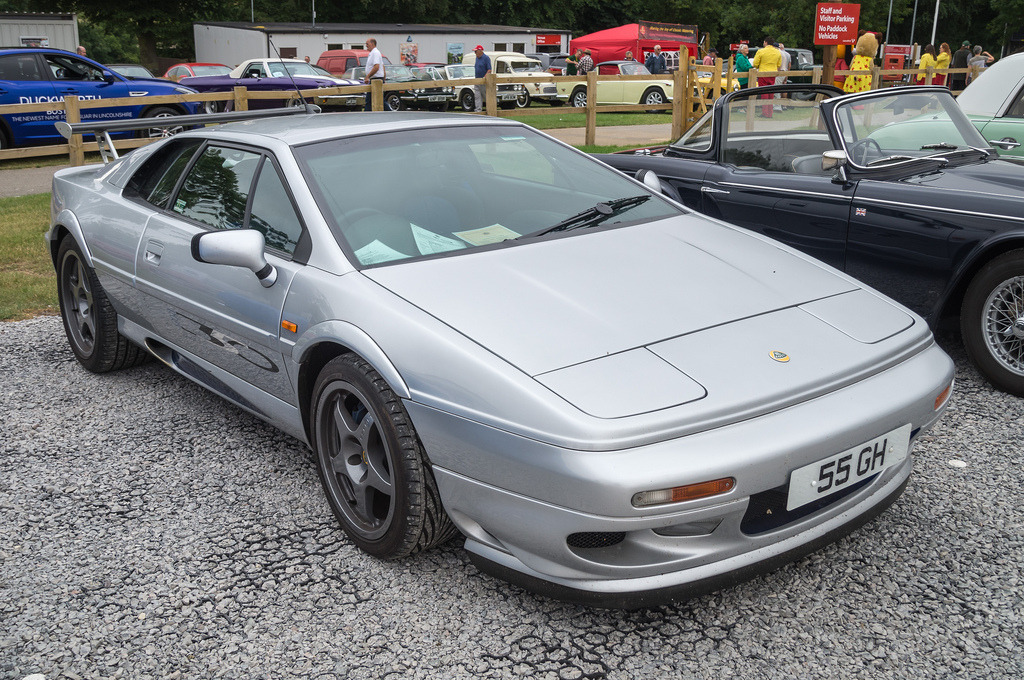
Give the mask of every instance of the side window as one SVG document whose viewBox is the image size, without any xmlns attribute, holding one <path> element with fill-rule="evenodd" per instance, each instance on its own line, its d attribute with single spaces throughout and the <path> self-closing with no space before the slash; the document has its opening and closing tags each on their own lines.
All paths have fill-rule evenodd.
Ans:
<svg viewBox="0 0 1024 680">
<path fill-rule="evenodd" d="M 253 198 L 249 227 L 264 234 L 267 247 L 293 255 L 302 231 L 302 225 L 278 172 L 269 158 L 264 158 Z"/>
<path fill-rule="evenodd" d="M 45 80 L 40 70 L 34 54 L 8 54 L 0 57 L 0 80 L 15 81 L 36 81 Z"/>
<path fill-rule="evenodd" d="M 1017 94 L 1016 99 L 1010 107 L 1004 117 L 1015 118 L 1024 118 L 1024 88 Z"/>
<path fill-rule="evenodd" d="M 180 176 L 200 145 L 200 140 L 175 140 L 170 142 L 143 163 L 128 182 L 125 191 L 126 195 L 139 197 L 157 207 L 165 207 L 173 191 Z"/>
<path fill-rule="evenodd" d="M 672 145 L 673 148 L 686 151 L 706 151 L 711 148 L 713 138 L 712 134 L 713 130 L 713 115 L 709 113 L 704 117 L 705 118 L 689 131 L 679 140 Z"/>
<path fill-rule="evenodd" d="M 511 71 L 507 62 L 502 61 L 498 61 L 497 66 L 495 70 L 496 73 L 510 73 Z"/>
<path fill-rule="evenodd" d="M 172 207 L 173 212 L 205 224 L 214 229 L 236 229 L 242 227 L 253 178 L 261 157 L 259 153 L 212 145 L 207 147 L 186 176 Z"/>
<path fill-rule="evenodd" d="M 102 80 L 102 71 L 88 63 L 74 58 L 61 55 L 44 55 L 55 80 L 89 81 Z"/>
</svg>

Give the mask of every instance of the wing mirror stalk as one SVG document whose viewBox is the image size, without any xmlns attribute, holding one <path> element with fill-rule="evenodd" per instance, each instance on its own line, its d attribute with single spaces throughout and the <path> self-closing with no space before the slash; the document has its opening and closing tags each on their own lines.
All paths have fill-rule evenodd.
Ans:
<svg viewBox="0 0 1024 680">
<path fill-rule="evenodd" d="M 231 230 L 204 232 L 194 236 L 191 241 L 191 252 L 194 260 L 205 263 L 244 267 L 253 272 L 263 287 L 268 288 L 274 285 L 278 275 L 277 270 L 267 262 L 264 255 L 265 241 L 263 234 L 253 229 Z"/>
<path fill-rule="evenodd" d="M 823 152 L 821 166 L 823 171 L 836 170 L 836 174 L 833 178 L 833 182 L 840 183 L 846 183 L 848 179 L 846 168 L 848 162 L 848 158 L 844 150 L 828 150 Z"/>
</svg>

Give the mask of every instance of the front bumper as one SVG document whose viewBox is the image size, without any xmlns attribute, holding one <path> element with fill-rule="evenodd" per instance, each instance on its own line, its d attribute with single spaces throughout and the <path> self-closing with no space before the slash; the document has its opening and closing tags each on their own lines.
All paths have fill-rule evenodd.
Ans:
<svg viewBox="0 0 1024 680">
<path fill-rule="evenodd" d="M 817 511 L 758 532 L 750 531 L 749 515 L 760 507 L 750 500 L 786 492 L 790 472 L 908 423 L 912 426 L 911 444 L 939 418 L 945 406 L 935 411 L 935 399 L 952 380 L 953 362 L 934 344 L 914 357 L 855 385 L 795 406 L 735 424 L 660 443 L 612 452 L 578 452 L 510 435 L 412 403 L 408 407 L 430 458 L 446 510 L 467 538 L 465 547 L 483 570 L 559 598 L 602 606 L 637 607 L 734 583 L 810 551 L 855 529 L 895 501 L 909 477 L 913 459 L 879 473 Z M 633 493 L 706 481 L 729 476 L 737 479 L 732 491 L 712 498 L 641 509 L 630 504 Z M 594 544 L 585 543 L 588 536 L 598 537 Z"/>
</svg>

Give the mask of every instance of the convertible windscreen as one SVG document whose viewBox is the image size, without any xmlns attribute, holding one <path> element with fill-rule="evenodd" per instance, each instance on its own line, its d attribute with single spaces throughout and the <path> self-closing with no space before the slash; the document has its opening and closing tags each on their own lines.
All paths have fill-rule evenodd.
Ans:
<svg viewBox="0 0 1024 680">
<path fill-rule="evenodd" d="M 358 138 L 326 141 L 297 148 L 296 154 L 308 182 L 342 246 L 347 248 L 362 265 L 372 265 L 443 253 L 455 253 L 541 233 L 599 205 L 617 206 L 617 200 L 641 195 L 652 200 L 633 201 L 586 226 L 593 229 L 644 222 L 680 214 L 680 210 L 621 175 L 610 172 L 583 155 L 524 128 L 466 127 L 404 131 Z M 568 233 L 577 234 L 589 229 L 574 229 Z"/>
</svg>

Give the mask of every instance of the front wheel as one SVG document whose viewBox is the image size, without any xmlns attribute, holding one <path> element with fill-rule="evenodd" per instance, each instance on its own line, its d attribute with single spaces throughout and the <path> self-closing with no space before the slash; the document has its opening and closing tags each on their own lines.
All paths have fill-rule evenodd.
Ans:
<svg viewBox="0 0 1024 680">
<path fill-rule="evenodd" d="M 73 237 L 68 234 L 60 243 L 57 259 L 58 299 L 63 325 L 72 350 L 79 363 L 88 370 L 95 373 L 103 373 L 132 366 L 142 362 L 148 357 L 145 352 L 121 335 L 118 330 L 118 318 L 93 270 L 87 265 L 80 249 Z"/>
<path fill-rule="evenodd" d="M 471 112 L 475 110 L 475 97 L 473 92 L 469 89 L 462 91 L 459 97 L 459 102 L 461 107 L 464 111 Z"/>
<path fill-rule="evenodd" d="M 531 100 L 529 93 L 525 89 L 515 98 L 515 106 L 518 108 L 526 108 L 530 106 Z"/>
<path fill-rule="evenodd" d="M 961 309 L 961 331 L 965 347 L 972 361 L 985 378 L 998 388 L 1016 396 L 1024 396 L 1024 249 L 1011 251 L 993 259 L 981 268 L 968 287 Z"/>
<path fill-rule="evenodd" d="M 320 476 L 330 506 L 346 534 L 362 550 L 380 559 L 398 559 L 442 543 L 458 533 L 441 505 L 439 493 L 424 451 L 404 406 L 385 381 L 366 361 L 352 354 L 344 354 L 330 361 L 320 373 L 314 386 L 310 428 Z"/>
<path fill-rule="evenodd" d="M 403 108 L 403 103 L 399 94 L 393 92 L 385 94 L 384 101 L 385 106 L 388 110 L 395 111 L 401 111 Z"/>
<path fill-rule="evenodd" d="M 577 88 L 572 93 L 570 97 L 570 102 L 573 107 L 580 108 L 585 108 L 587 105 L 587 93 L 585 88 Z"/>
<path fill-rule="evenodd" d="M 183 130 L 182 126 L 171 123 L 160 126 L 138 131 L 139 137 L 161 138 L 171 136 Z M 180 115 L 178 111 L 170 107 L 161 106 L 157 106 L 145 112 L 142 118 L 171 118 Z"/>
<path fill-rule="evenodd" d="M 639 103 L 645 105 L 661 105 L 665 103 L 665 96 L 661 89 L 655 88 L 649 88 L 643 95 Z M 648 110 L 648 113 L 662 113 L 665 111 L 659 109 Z"/>
</svg>

